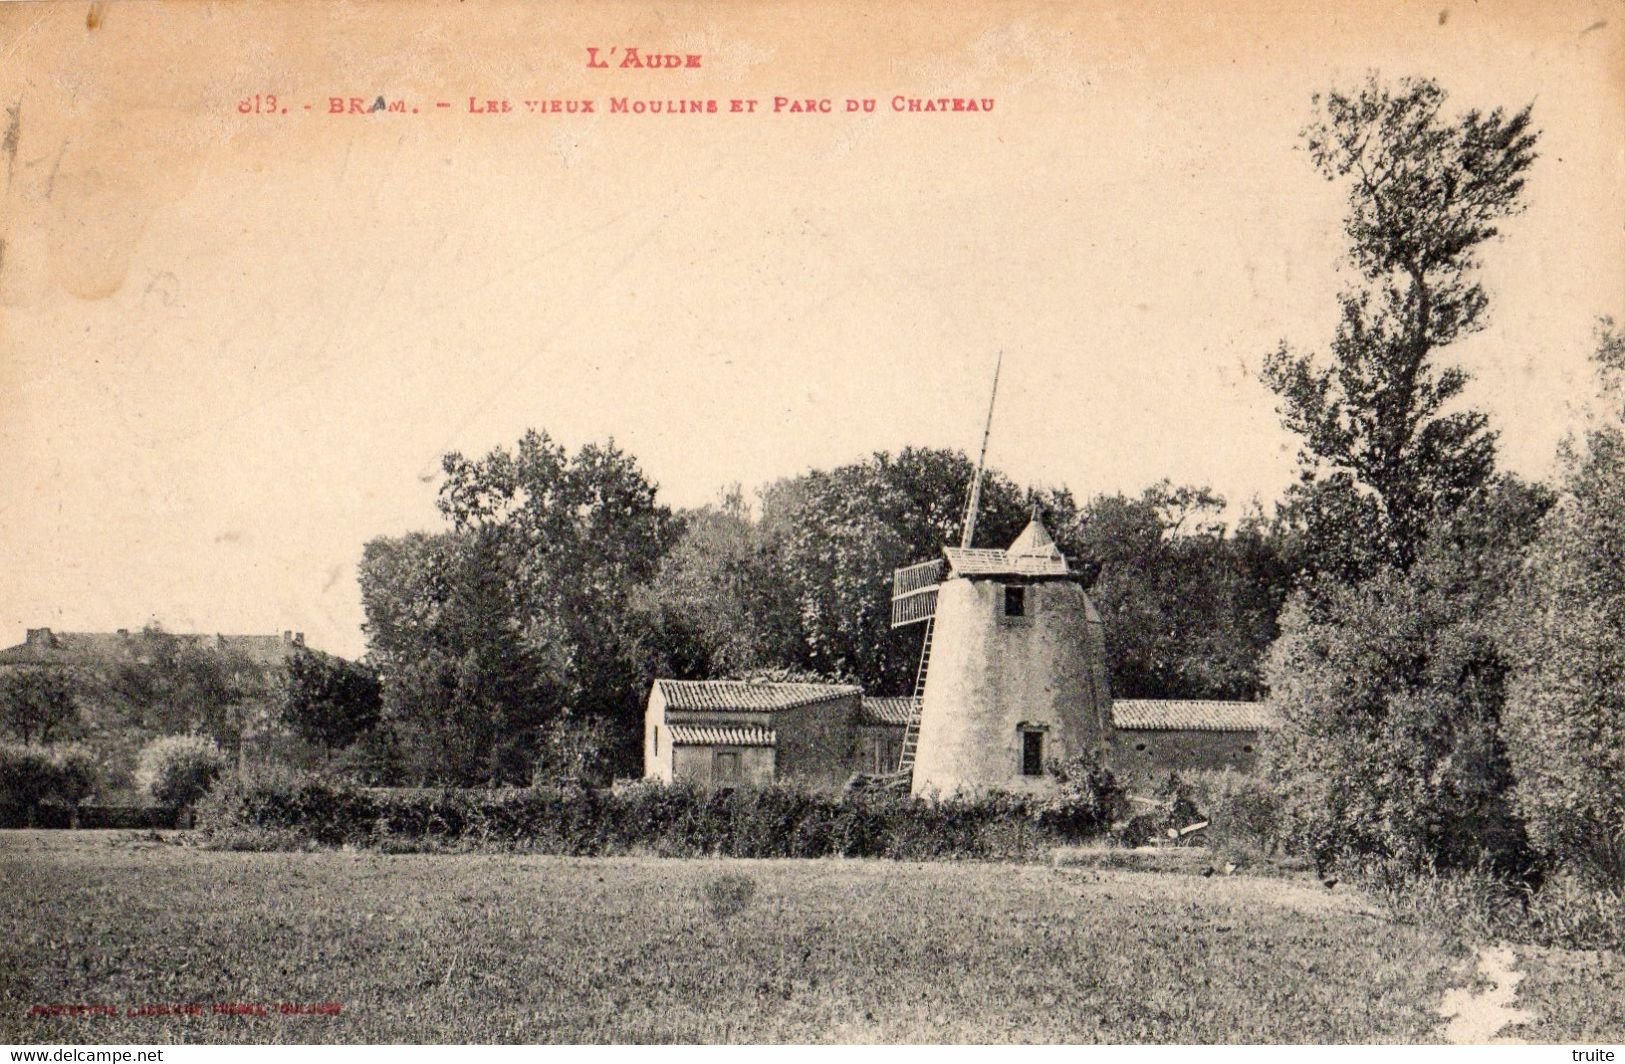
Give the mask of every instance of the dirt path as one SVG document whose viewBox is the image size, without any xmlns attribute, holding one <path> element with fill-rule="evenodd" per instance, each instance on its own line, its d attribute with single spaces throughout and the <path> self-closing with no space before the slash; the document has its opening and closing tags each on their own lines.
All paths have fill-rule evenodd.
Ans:
<svg viewBox="0 0 1625 1064">
<path fill-rule="evenodd" d="M 1492 984 L 1488 989 L 1477 991 L 1467 988 L 1455 988 L 1446 993 L 1439 1007 L 1439 1014 L 1450 1021 L 1444 1032 L 1445 1040 L 1453 1044 L 1523 1044 L 1521 1039 L 1495 1037 L 1507 1026 L 1529 1022 L 1534 1018 L 1530 1012 L 1513 1008 L 1518 986 L 1525 974 L 1515 969 L 1516 957 L 1509 945 L 1479 947 L 1477 956 L 1478 974 Z"/>
</svg>

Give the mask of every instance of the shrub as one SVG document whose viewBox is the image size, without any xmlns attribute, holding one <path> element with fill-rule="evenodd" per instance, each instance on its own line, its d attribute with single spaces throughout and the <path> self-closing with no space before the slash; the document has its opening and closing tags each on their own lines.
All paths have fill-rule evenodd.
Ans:
<svg viewBox="0 0 1625 1064">
<path fill-rule="evenodd" d="M 571 782 L 598 785 L 610 782 L 616 744 L 614 729 L 607 720 L 567 714 L 556 719 L 541 729 L 537 743 L 538 750 L 531 777 L 540 784 Z"/>
<path fill-rule="evenodd" d="M 77 745 L 57 747 L 51 754 L 56 773 L 56 797 L 65 804 L 75 807 L 95 792 L 100 778 L 100 769 L 97 759 L 88 749 Z"/>
<path fill-rule="evenodd" d="M 247 773 L 221 773 L 198 804 L 196 826 L 206 836 L 231 837 L 245 849 L 246 841 L 260 834 L 278 844 L 266 848 L 288 848 L 279 843 L 292 836 L 320 846 L 367 842 L 378 816 L 376 802 L 364 791 L 342 780 L 318 774 L 277 767 L 263 767 Z"/>
<path fill-rule="evenodd" d="M 1210 823 L 1207 831 L 1208 843 L 1213 850 L 1252 855 L 1275 856 L 1282 848 L 1283 825 L 1281 797 L 1267 781 L 1252 776 L 1227 770 L 1220 772 L 1193 773 L 1190 782 L 1192 800 L 1203 809 Z"/>
<path fill-rule="evenodd" d="M 39 824 L 42 806 L 66 807 L 70 812 L 58 818 L 71 823 L 73 809 L 95 790 L 98 775 L 95 761 L 88 751 L 78 746 L 43 747 L 0 745 L 0 823 L 9 826 L 34 826 Z"/>
<path fill-rule="evenodd" d="M 1419 870 L 1431 864 L 1465 870 L 1487 858 L 1505 870 L 1527 865 L 1526 839 L 1510 805 L 1512 774 L 1498 730 L 1504 667 L 1490 636 L 1486 605 L 1470 596 L 1427 584 L 1421 574 L 1384 573 L 1353 589 L 1338 590 L 1317 607 L 1300 600 L 1283 612 L 1282 635 L 1271 648 L 1267 672 L 1274 701 L 1285 721 L 1270 748 L 1272 776 L 1280 784 L 1302 844 L 1322 866 L 1343 859 L 1403 859 Z"/>
<path fill-rule="evenodd" d="M 225 767 L 225 756 L 211 739 L 203 736 L 188 735 L 160 737 L 144 747 L 138 761 L 136 775 L 137 784 L 162 806 L 183 807 L 192 805 L 204 796 Z"/>
<path fill-rule="evenodd" d="M 49 754 L 43 748 L 0 744 L 0 803 L 4 804 L 5 824 L 19 826 L 32 826 L 37 820 L 39 806 L 54 796 L 57 778 L 56 768 Z"/>
<path fill-rule="evenodd" d="M 1106 831 L 1127 803 L 1125 791 L 1097 754 L 1085 751 L 1063 764 L 1051 764 L 1048 769 L 1058 782 L 1057 793 L 1045 802 L 1039 811 L 1039 826 L 1070 841 L 1096 836 Z"/>
<path fill-rule="evenodd" d="M 309 774 L 287 773 L 275 776 L 224 776 L 198 808 L 198 825 L 211 844 L 238 848 L 262 834 L 269 848 L 286 848 L 292 838 L 314 845 L 364 845 L 392 850 L 465 848 L 590 855 L 643 851 L 662 855 L 756 857 L 883 856 L 904 859 L 1031 857 L 1054 844 L 1075 839 L 1087 819 L 1074 811 L 1056 819 L 1050 806 L 1021 795 L 991 794 L 933 802 L 878 790 L 839 796 L 782 785 L 706 791 L 684 784 L 640 783 L 604 790 L 575 786 L 497 790 L 367 789 Z"/>
</svg>

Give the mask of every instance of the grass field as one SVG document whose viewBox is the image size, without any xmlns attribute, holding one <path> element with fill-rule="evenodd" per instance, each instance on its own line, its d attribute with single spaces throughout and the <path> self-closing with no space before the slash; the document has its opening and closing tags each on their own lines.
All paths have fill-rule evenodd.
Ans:
<svg viewBox="0 0 1625 1064">
<path fill-rule="evenodd" d="M 1625 958 L 1615 952 L 1561 950 L 1530 946 L 1516 948 L 1519 964 L 1526 975 L 1520 987 L 1519 1005 L 1535 1014 L 1533 1022 L 1508 1029 L 1505 1034 L 1532 1042 L 1568 1042 L 1618 1044 L 1625 1041 Z"/>
<path fill-rule="evenodd" d="M 1469 952 L 1425 931 L 1389 924 L 1356 896 L 1307 881 L 1041 866 L 824 860 L 738 861 L 352 853 L 218 853 L 141 840 L 130 833 L 0 832 L 0 926 L 14 930 L 0 953 L 0 1039 L 29 1042 L 224 1041 L 932 1041 L 1291 1042 L 1433 1041 L 1442 1027 L 1434 1010 L 1445 988 L 1470 980 Z M 209 1005 L 339 1002 L 334 1015 L 210 1015 Z M 33 1005 L 106 1005 L 119 1015 L 29 1016 Z M 205 1005 L 204 1015 L 128 1015 L 143 1006 Z"/>
</svg>

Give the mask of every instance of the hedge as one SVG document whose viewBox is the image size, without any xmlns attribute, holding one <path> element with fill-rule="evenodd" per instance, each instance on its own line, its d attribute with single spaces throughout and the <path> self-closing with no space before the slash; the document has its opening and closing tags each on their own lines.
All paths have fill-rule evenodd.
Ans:
<svg viewBox="0 0 1625 1064">
<path fill-rule="evenodd" d="M 131 829 L 140 830 L 173 829 L 185 826 L 189 817 L 180 810 L 162 806 L 140 805 L 105 805 L 83 804 L 74 807 L 58 804 L 42 804 L 35 809 L 32 820 L 22 811 L 12 807 L 0 806 L 0 828 L 79 829 Z"/>
<path fill-rule="evenodd" d="M 880 791 L 858 791 L 839 796 L 780 786 L 707 791 L 681 784 L 640 783 L 607 791 L 580 787 L 495 790 L 384 791 L 316 778 L 248 781 L 227 777 L 198 805 L 198 826 L 203 844 L 223 848 L 373 847 L 393 852 L 451 849 L 482 849 L 576 855 L 648 853 L 669 856 L 794 857 L 848 856 L 905 859 L 1007 859 L 1043 855 L 1054 845 L 1084 841 L 1104 829 L 1092 812 L 1075 809 L 1076 799 L 993 794 L 978 798 L 931 801 Z"/>
</svg>

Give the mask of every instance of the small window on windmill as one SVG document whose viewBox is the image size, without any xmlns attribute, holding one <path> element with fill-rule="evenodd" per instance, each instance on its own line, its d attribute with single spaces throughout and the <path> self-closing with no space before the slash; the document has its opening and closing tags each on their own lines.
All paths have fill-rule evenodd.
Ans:
<svg viewBox="0 0 1625 1064">
<path fill-rule="evenodd" d="M 715 753 L 714 772 L 714 778 L 720 782 L 729 782 L 736 781 L 739 777 L 739 753 L 735 751 L 719 751 Z"/>
<path fill-rule="evenodd" d="M 1009 617 L 1023 617 L 1027 615 L 1027 587 L 1020 585 L 1006 585 L 1004 589 L 1004 616 Z"/>
<path fill-rule="evenodd" d="M 652 734 L 653 752 L 655 756 L 659 756 L 659 728 L 656 724 L 652 729 Z"/>
<path fill-rule="evenodd" d="M 1043 771 L 1043 733 L 1039 731 L 1023 731 L 1022 736 L 1023 741 L 1022 756 L 1022 775 L 1027 776 L 1041 776 Z"/>
</svg>

